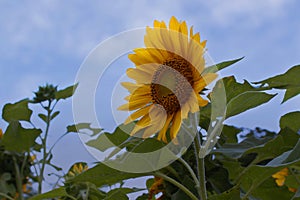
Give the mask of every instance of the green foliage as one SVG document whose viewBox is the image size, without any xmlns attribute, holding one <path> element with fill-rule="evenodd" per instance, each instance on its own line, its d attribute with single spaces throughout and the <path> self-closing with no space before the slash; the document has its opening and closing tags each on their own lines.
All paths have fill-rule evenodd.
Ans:
<svg viewBox="0 0 300 200">
<path fill-rule="evenodd" d="M 300 117 L 300 111 L 296 111 L 294 112 L 288 113 L 282 116 L 280 120 L 280 126 L 282 129 L 286 127 L 287 127 L 294 131 L 294 132 L 298 132 L 300 129 L 300 125 L 299 121 Z"/>
<path fill-rule="evenodd" d="M 5 147 L 5 149 L 9 151 L 22 153 L 23 152 L 28 152 L 30 149 L 35 143 L 36 138 L 40 135 L 42 131 L 39 129 L 31 128 L 33 129 L 27 129 L 23 128 L 19 122 L 15 121 L 14 121 L 9 124 L 9 125 L 3 137 L 2 142 L 2 143 Z"/>
<path fill-rule="evenodd" d="M 261 84 L 261 87 L 271 88 L 282 89 L 286 90 L 284 98 L 282 102 L 283 103 L 292 98 L 293 97 L 297 96 L 300 92 L 299 74 L 300 72 L 300 65 L 299 65 L 291 67 L 286 73 L 278 75 L 264 80 L 259 82 L 256 82 L 256 84 Z"/>
<path fill-rule="evenodd" d="M 243 59 L 245 57 L 242 57 L 240 58 L 228 61 L 225 61 L 212 66 L 206 67 L 203 72 L 202 74 L 211 73 L 215 73 L 232 65 Z"/>
<path fill-rule="evenodd" d="M 2 112 L 2 117 L 5 121 L 9 122 L 16 121 L 25 121 L 30 122 L 30 119 L 32 114 L 32 110 L 30 110 L 28 106 L 29 100 L 27 99 L 23 100 L 22 100 L 13 104 L 11 104 L 9 103 L 4 106 Z"/>
<path fill-rule="evenodd" d="M 105 132 L 100 128 L 92 127 L 90 123 L 81 123 L 67 126 L 66 131 L 59 140 L 70 133 L 88 134 L 91 138 L 86 145 L 103 152 L 112 150 L 105 160 L 95 164 L 88 169 L 87 163 L 81 162 L 73 164 L 66 174 L 61 168 L 52 162 L 53 155 L 52 150 L 55 144 L 49 148 L 47 141 L 51 123 L 60 116 L 60 111 L 55 110 L 55 105 L 62 99 L 67 99 L 73 95 L 78 85 L 76 84 L 60 90 L 55 86 L 48 84 L 39 88 L 32 101 L 27 99 L 11 104 L 4 105 L 2 117 L 9 125 L 0 140 L 0 192 L 11 197 L 18 193 L 23 197 L 20 185 L 27 184 L 29 180 L 39 185 L 35 196 L 29 200 L 56 199 L 67 200 L 71 199 L 94 200 L 102 199 L 109 200 L 127 200 L 130 193 L 138 192 L 142 193 L 137 200 L 155 199 L 155 194 L 160 193 L 161 200 L 179 200 L 190 199 L 193 195 L 198 198 L 198 174 L 199 166 L 195 144 L 181 149 L 177 156 L 184 152 L 182 159 L 177 160 L 165 167 L 154 171 L 139 173 L 120 171 L 108 166 L 115 166 L 124 164 L 132 153 L 141 154 L 154 152 L 167 146 L 155 138 L 147 138 L 131 137 L 129 134 L 135 125 L 135 121 L 126 125 L 122 124 L 111 133 Z M 284 102 L 296 96 L 300 93 L 299 77 L 300 73 L 300 66 L 294 66 L 286 72 L 259 82 L 251 83 L 246 80 L 242 83 L 237 82 L 234 76 L 225 77 L 218 80 L 208 95 L 211 103 L 201 109 L 198 135 L 203 145 L 210 128 L 216 128 L 215 124 L 221 116 L 223 125 L 220 136 L 212 149 L 205 158 L 205 183 L 209 200 L 260 199 L 264 200 L 283 199 L 300 199 L 300 139 L 299 135 L 300 123 L 300 111 L 291 112 L 282 116 L 279 123 L 281 129 L 276 133 L 260 128 L 251 130 L 243 127 L 237 127 L 226 124 L 226 119 L 235 116 L 266 103 L 277 96 L 270 89 L 285 90 Z M 45 166 L 51 166 L 55 173 L 59 178 L 59 185 L 51 191 L 42 194 L 42 184 L 45 179 L 44 172 Z M 162 160 L 166 159 L 165 155 L 159 153 L 158 157 L 144 158 L 144 162 L 130 163 L 134 167 L 144 167 L 155 166 Z M 125 180 L 145 177 L 149 178 L 144 188 L 131 188 L 123 187 Z M 205 69 L 203 73 L 214 73 L 227 67 L 241 60 L 241 58 L 223 62 Z M 46 124 L 44 130 L 34 126 L 31 120 L 35 115 Z M 28 106 L 34 104 L 43 107 L 43 112 L 35 114 Z M 34 161 L 29 158 L 35 154 L 39 154 L 38 158 Z M 280 177 L 282 181 L 282 186 L 276 182 Z M 164 177 L 159 184 L 157 181 L 160 177 Z M 32 171 L 33 167 L 41 170 Z M 287 173 L 282 173 L 283 168 Z M 176 146 L 172 142 L 171 147 Z"/>
<path fill-rule="evenodd" d="M 55 99 L 58 100 L 62 99 L 66 99 L 72 96 L 73 96 L 74 93 L 78 85 L 78 83 L 72 86 L 70 86 L 64 89 L 60 90 L 55 93 Z"/>
</svg>

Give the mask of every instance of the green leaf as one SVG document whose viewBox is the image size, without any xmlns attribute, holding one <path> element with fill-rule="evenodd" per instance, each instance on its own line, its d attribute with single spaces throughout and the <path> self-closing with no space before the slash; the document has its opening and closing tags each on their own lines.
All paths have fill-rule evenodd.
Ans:
<svg viewBox="0 0 300 200">
<path fill-rule="evenodd" d="M 257 199 L 269 200 L 280 199 L 280 200 L 289 199 L 293 196 L 293 193 L 290 192 L 286 186 L 280 187 L 277 186 L 275 182 L 274 178 L 270 177 L 260 185 L 257 189 L 252 192 L 252 196 L 253 196 Z"/>
<path fill-rule="evenodd" d="M 35 142 L 36 138 L 40 135 L 42 131 L 39 129 L 27 129 L 23 128 L 19 122 L 15 121 L 14 121 L 10 123 L 3 136 L 2 143 L 4 145 L 6 150 L 10 151 L 21 152 L 25 152 L 29 151 L 31 147 L 32 147 L 36 144 Z"/>
<path fill-rule="evenodd" d="M 252 108 L 254 108 L 258 106 L 267 102 L 273 98 L 277 94 L 273 95 L 261 92 L 246 92 L 239 95 L 230 101 L 227 106 L 226 118 L 236 115 Z"/>
<path fill-rule="evenodd" d="M 28 99 L 24 99 L 26 100 L 22 100 L 13 104 L 8 103 L 3 107 L 2 116 L 3 119 L 8 122 L 21 120 L 30 122 L 30 119 L 32 114 L 32 110 L 29 109 L 28 104 Z"/>
<path fill-rule="evenodd" d="M 300 73 L 300 65 L 298 65 L 291 68 L 286 72 L 283 74 L 278 75 L 264 80 L 259 82 L 255 82 L 255 84 L 261 84 L 261 88 L 265 87 L 267 88 L 286 89 L 285 95 L 283 100 L 282 103 L 286 102 L 288 100 L 293 97 L 294 97 L 300 93 L 300 83 L 299 79 Z"/>
<path fill-rule="evenodd" d="M 203 72 L 202 74 L 210 73 L 214 73 L 223 69 L 231 65 L 232 65 L 237 62 L 243 59 L 245 57 L 240 57 L 242 58 L 234 59 L 236 60 L 225 61 L 212 66 L 206 67 Z"/>
<path fill-rule="evenodd" d="M 300 73 L 300 65 L 296 65 L 298 66 L 294 66 L 287 71 L 283 74 L 278 75 L 264 80 L 263 81 L 255 82 L 255 84 L 260 84 L 264 85 L 264 83 L 268 87 L 280 89 L 285 89 L 289 88 L 300 87 L 300 83 L 299 79 Z"/>
<path fill-rule="evenodd" d="M 105 200 L 128 200 L 127 194 L 136 192 L 144 190 L 145 189 L 131 188 L 117 188 L 115 189 L 114 189 L 108 192 L 106 197 Z"/>
<path fill-rule="evenodd" d="M 106 185 L 112 185 L 121 181 L 128 179 L 144 176 L 147 174 L 137 173 L 130 173 L 124 172 L 111 168 L 101 162 L 94 167 L 80 174 L 72 179 L 68 181 L 74 183 L 83 182 L 87 182 L 87 181 L 94 184 L 98 187 L 100 187 Z"/>
<path fill-rule="evenodd" d="M 96 128 L 92 128 L 90 123 L 80 123 L 76 124 L 67 126 L 67 133 L 73 132 L 76 133 L 86 133 L 84 132 L 82 131 L 84 130 L 89 130 L 93 132 L 91 136 L 93 136 L 101 132 L 104 129 Z"/>
<path fill-rule="evenodd" d="M 57 111 L 55 112 L 51 115 L 50 120 L 52 120 L 59 115 L 60 111 Z"/>
<path fill-rule="evenodd" d="M 291 112 L 286 114 L 281 117 L 280 122 L 280 128 L 282 129 L 286 127 L 287 127 L 296 132 L 298 132 L 300 129 L 300 125 L 299 121 L 300 117 L 300 111 L 294 111 L 296 112 Z"/>
<path fill-rule="evenodd" d="M 261 132 L 257 132 L 260 130 L 250 130 L 250 131 L 245 137 L 242 142 L 238 143 L 226 143 L 224 144 L 220 147 L 214 150 L 213 149 L 213 153 L 220 154 L 232 159 L 236 159 L 241 158 L 242 155 L 248 150 L 252 148 L 255 148 L 261 145 L 263 145 L 274 138 L 275 133 L 269 132 L 267 132 L 265 136 L 261 137 L 257 137 L 256 134 Z M 263 130 L 262 130 L 260 131 L 265 131 Z M 296 134 L 294 133 L 293 133 L 291 134 Z"/>
<path fill-rule="evenodd" d="M 299 150 L 300 152 L 299 146 L 300 148 L 300 142 L 298 141 L 297 145 L 291 150 L 286 152 L 275 158 L 266 165 L 254 165 L 249 167 L 243 174 L 243 175 L 240 180 L 241 185 L 243 189 L 249 193 L 254 194 L 260 189 L 261 185 L 263 185 L 267 179 L 280 170 L 286 167 L 291 167 L 294 165 L 299 165 L 300 163 Z M 286 198 L 289 199 L 291 198 Z"/>
<path fill-rule="evenodd" d="M 262 88 L 253 87 L 250 83 L 245 80 L 244 83 L 238 83 L 234 77 L 230 76 L 231 77 L 226 77 L 218 81 L 210 94 L 210 98 L 212 102 L 212 108 L 211 108 L 214 112 L 216 116 L 223 116 L 226 106 L 226 118 L 239 114 L 267 102 L 276 95 L 273 95 L 261 92 Z"/>
<path fill-rule="evenodd" d="M 133 122 L 128 125 L 121 125 L 115 129 L 113 133 L 103 133 L 99 135 L 96 139 L 88 141 L 86 144 L 99 150 L 103 152 L 112 147 L 116 147 L 116 146 L 120 147 L 120 145 L 126 141 L 129 137 L 128 132 L 129 134 L 134 126 Z"/>
<path fill-rule="evenodd" d="M 236 200 L 241 199 L 240 196 L 240 190 L 238 189 L 232 189 L 230 190 L 218 195 L 214 195 L 209 197 L 208 200 Z"/>
<path fill-rule="evenodd" d="M 46 193 L 37 195 L 30 198 L 28 199 L 31 200 L 44 200 L 46 199 L 59 197 L 63 197 L 68 195 L 64 187 L 60 187 L 60 188 L 55 189 L 51 191 L 47 192 Z"/>
<path fill-rule="evenodd" d="M 238 132 L 239 134 L 242 130 L 241 128 L 233 127 L 235 126 L 224 125 L 222 131 L 221 138 L 222 139 L 218 141 L 224 140 L 224 142 L 229 143 L 238 143 L 238 136 L 237 138 Z"/>
<path fill-rule="evenodd" d="M 46 124 L 47 122 L 47 116 L 41 113 L 38 114 L 38 115 L 40 119 L 42 119 Z"/>
<path fill-rule="evenodd" d="M 74 93 L 78 85 L 78 83 L 74 85 L 73 85 L 61 90 L 57 91 L 55 95 L 55 99 L 58 100 L 62 99 L 66 99 L 72 96 Z"/>
<path fill-rule="evenodd" d="M 11 183 L 12 175 L 9 173 L 5 172 L 1 174 L 0 175 L 0 193 L 2 193 L 7 194 L 14 194 L 16 193 L 16 189 L 14 185 Z M 1 196 L 1 194 L 0 195 L 0 197 L 2 197 L 4 196 Z M 3 198 L 0 198 L 1 199 Z"/>
<path fill-rule="evenodd" d="M 284 98 L 282 102 L 283 103 L 292 98 L 298 95 L 299 93 L 300 95 L 300 87 L 292 87 L 294 88 L 289 88 L 286 90 Z"/>
<path fill-rule="evenodd" d="M 256 147 L 249 149 L 245 152 L 244 152 L 243 156 L 250 154 L 254 154 L 256 155 L 255 159 L 256 163 L 258 163 L 264 160 L 271 159 L 272 159 L 280 155 L 286 151 L 291 150 L 296 144 L 299 138 L 299 135 L 287 129 L 284 129 L 273 139 L 269 141 L 264 144 L 258 145 Z"/>
</svg>

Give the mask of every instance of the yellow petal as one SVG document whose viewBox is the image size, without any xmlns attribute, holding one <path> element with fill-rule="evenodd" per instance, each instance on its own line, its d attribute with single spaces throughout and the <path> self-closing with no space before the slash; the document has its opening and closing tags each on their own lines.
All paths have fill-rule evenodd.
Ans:
<svg viewBox="0 0 300 200">
<path fill-rule="evenodd" d="M 181 117 L 181 113 L 180 111 L 178 112 L 174 115 L 172 125 L 170 130 L 170 134 L 171 138 L 172 139 L 176 138 L 178 132 L 180 128 L 182 122 Z"/>
<path fill-rule="evenodd" d="M 206 86 L 212 82 L 212 81 L 216 79 L 218 75 L 214 73 L 208 73 L 204 75 L 203 74 L 202 78 L 194 83 L 194 91 L 198 93 L 198 92 L 202 91 L 205 87 Z"/>
<path fill-rule="evenodd" d="M 277 179 L 275 180 L 277 185 L 279 186 L 283 186 L 285 181 L 285 178 L 279 178 L 281 179 Z"/>
<path fill-rule="evenodd" d="M 180 28 L 179 31 L 185 35 L 188 36 L 188 31 L 187 26 L 185 21 L 184 21 L 180 24 Z"/>
<path fill-rule="evenodd" d="M 146 127 L 150 125 L 151 125 L 151 120 L 149 116 L 149 114 L 147 114 L 143 116 L 136 124 L 130 135 L 132 136 L 136 134 L 137 132 Z"/>
<path fill-rule="evenodd" d="M 143 108 L 142 108 L 133 113 L 125 120 L 124 124 L 127 124 L 131 122 L 140 117 L 145 115 L 149 112 L 150 106 L 148 106 Z"/>
<path fill-rule="evenodd" d="M 130 69 L 127 69 L 126 73 L 128 77 L 133 79 L 136 80 L 137 83 L 142 83 L 147 84 L 151 83 L 152 77 L 152 75 L 141 70 L 132 68 L 128 68 Z"/>
<path fill-rule="evenodd" d="M 173 16 L 172 16 L 169 23 L 169 28 L 172 30 L 178 31 L 179 29 L 179 23 L 177 19 Z"/>
<path fill-rule="evenodd" d="M 161 24 L 158 20 L 154 20 L 154 27 L 159 28 L 160 28 Z"/>
<path fill-rule="evenodd" d="M 135 110 L 139 108 L 143 107 L 149 103 L 151 102 L 151 96 L 146 96 L 143 98 L 138 100 L 132 101 L 128 101 L 130 102 L 119 107 L 118 106 L 118 110 Z"/>
<path fill-rule="evenodd" d="M 139 88 L 143 86 L 143 85 L 130 82 L 122 82 L 121 85 L 125 88 L 131 93 L 138 89 Z"/>
<path fill-rule="evenodd" d="M 192 95 L 188 101 L 187 103 L 189 104 L 190 112 L 194 113 L 198 111 L 199 111 L 199 107 L 198 100 L 195 94 L 192 94 Z M 197 96 L 199 96 L 198 94 Z"/>
<path fill-rule="evenodd" d="M 198 101 L 198 105 L 201 107 L 203 107 L 207 105 L 208 103 L 208 101 L 204 99 L 200 96 L 198 95 L 197 97 Z"/>
<path fill-rule="evenodd" d="M 160 131 L 157 138 L 158 140 L 162 140 L 163 142 L 167 143 L 167 139 L 166 134 L 167 130 L 169 127 L 169 125 L 172 119 L 173 119 L 173 115 L 175 114 L 172 114 L 168 116 L 166 122 L 165 122 L 163 127 Z"/>
</svg>

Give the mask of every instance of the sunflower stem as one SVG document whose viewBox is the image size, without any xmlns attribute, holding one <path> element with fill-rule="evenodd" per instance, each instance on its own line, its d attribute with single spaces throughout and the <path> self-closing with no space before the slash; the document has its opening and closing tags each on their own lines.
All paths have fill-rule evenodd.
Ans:
<svg viewBox="0 0 300 200">
<path fill-rule="evenodd" d="M 159 172 L 154 172 L 154 174 L 152 175 L 159 177 L 160 177 L 176 186 L 184 192 L 193 200 L 198 200 L 198 198 L 188 189 L 183 185 L 178 182 L 174 179 L 166 175 Z"/>
<path fill-rule="evenodd" d="M 197 171 L 199 182 L 198 193 L 201 199 L 202 200 L 207 200 L 206 182 L 205 177 L 205 165 L 204 158 L 201 158 L 199 155 L 199 154 L 201 147 L 201 142 L 199 136 L 199 134 L 198 133 L 195 137 L 194 143 L 195 149 L 196 162 L 197 166 Z"/>
<path fill-rule="evenodd" d="M 11 158 L 13 158 L 13 160 L 15 171 L 16 181 L 17 191 L 19 195 L 18 199 L 21 200 L 25 199 L 24 198 L 23 195 L 22 182 L 23 176 L 20 172 L 19 166 L 18 165 L 17 160 L 15 156 L 15 155 Z"/>
<path fill-rule="evenodd" d="M 199 180 L 198 179 L 192 168 L 190 166 L 185 160 L 180 157 L 178 160 L 178 161 L 182 163 L 190 173 L 196 185 L 195 187 L 198 189 L 200 186 Z"/>
</svg>

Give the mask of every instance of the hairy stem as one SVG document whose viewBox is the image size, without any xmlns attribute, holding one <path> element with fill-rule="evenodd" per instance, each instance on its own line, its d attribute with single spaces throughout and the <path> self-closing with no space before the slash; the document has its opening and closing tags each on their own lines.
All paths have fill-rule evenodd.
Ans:
<svg viewBox="0 0 300 200">
<path fill-rule="evenodd" d="M 42 165 L 40 171 L 38 183 L 38 193 L 41 194 L 42 192 L 42 186 L 44 178 L 44 173 L 47 160 L 48 155 L 47 150 L 47 139 L 50 126 L 50 119 L 52 110 L 50 109 L 51 105 L 51 101 L 49 99 L 48 107 L 44 107 L 47 111 L 46 126 L 45 135 L 43 139 L 42 137 L 42 142 L 43 156 L 43 160 Z"/>
<path fill-rule="evenodd" d="M 168 175 L 163 174 L 159 172 L 156 172 L 152 175 L 159 177 L 160 177 L 176 186 L 184 192 L 193 200 L 198 200 L 198 198 L 188 189 L 183 185 L 172 178 L 167 176 Z"/>
<path fill-rule="evenodd" d="M 25 199 L 23 197 L 22 182 L 22 175 L 21 175 L 19 167 L 15 156 L 13 156 L 13 159 L 15 170 L 16 179 L 17 191 L 19 195 L 19 198 L 17 198 L 21 200 Z"/>
<path fill-rule="evenodd" d="M 199 134 L 198 133 L 195 137 L 194 143 L 195 149 L 196 162 L 197 166 L 197 171 L 199 182 L 199 187 L 198 192 L 201 199 L 202 200 L 206 200 L 207 198 L 206 184 L 205 175 L 205 165 L 204 158 L 200 158 L 199 155 L 200 150 L 201 146 L 201 142 L 199 136 Z"/>
</svg>

